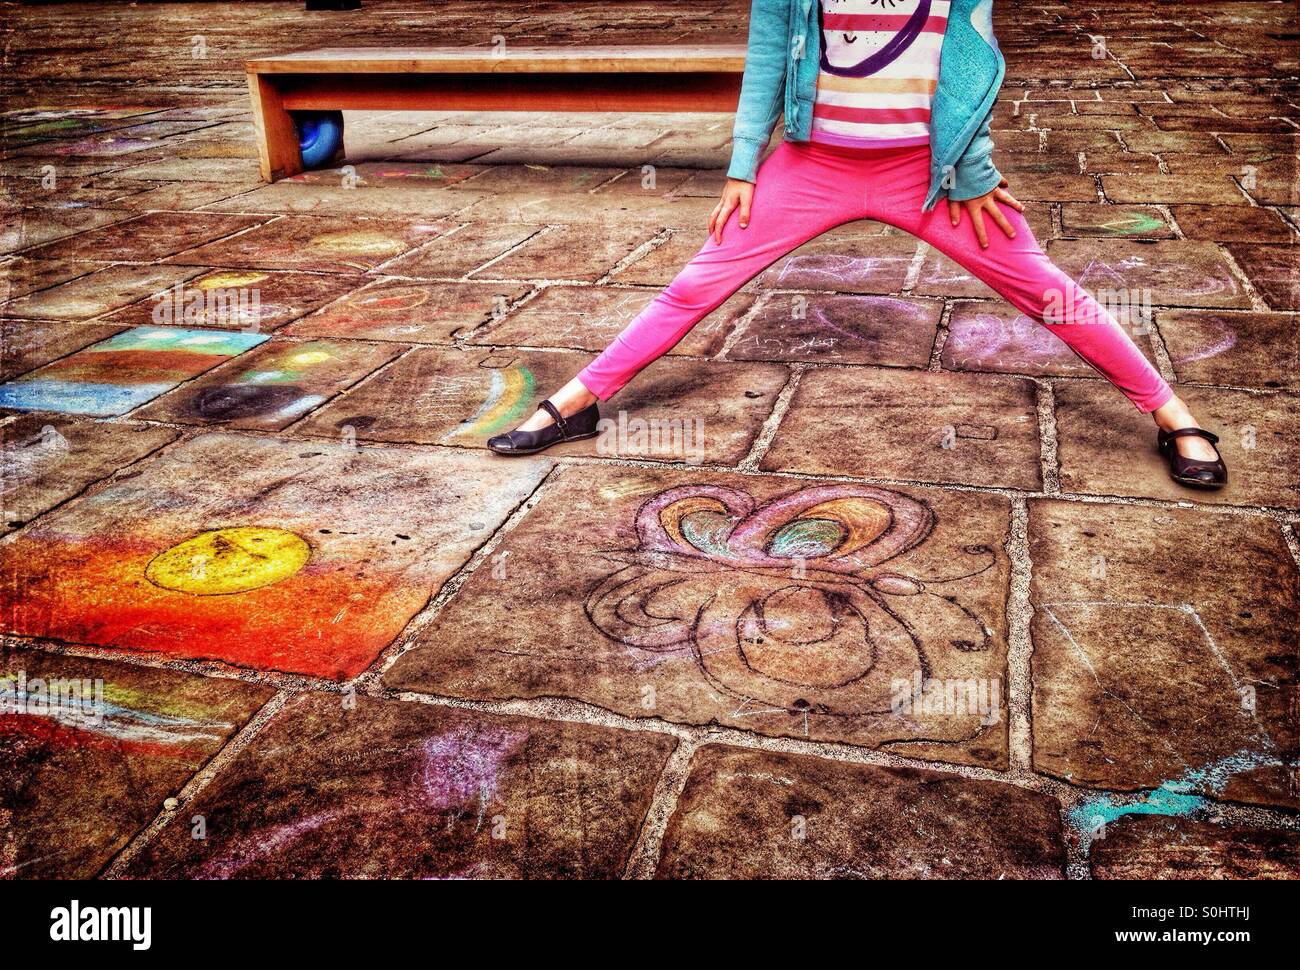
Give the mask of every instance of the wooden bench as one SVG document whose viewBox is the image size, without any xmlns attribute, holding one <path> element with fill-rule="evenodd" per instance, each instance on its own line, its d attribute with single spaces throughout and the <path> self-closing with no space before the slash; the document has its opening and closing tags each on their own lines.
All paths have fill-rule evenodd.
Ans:
<svg viewBox="0 0 1300 970">
<path fill-rule="evenodd" d="M 246 61 L 263 180 L 270 182 L 303 171 L 298 134 L 290 112 L 354 109 L 407 110 L 710 112 L 735 112 L 747 53 L 744 45 L 652 46 L 514 48 L 497 52 L 483 47 L 389 48 L 326 48 Z"/>
</svg>

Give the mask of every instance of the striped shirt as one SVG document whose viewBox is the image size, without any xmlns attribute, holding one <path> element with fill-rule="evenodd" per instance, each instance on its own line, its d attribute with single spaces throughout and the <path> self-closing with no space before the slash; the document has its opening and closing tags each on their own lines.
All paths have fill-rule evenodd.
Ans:
<svg viewBox="0 0 1300 970">
<path fill-rule="evenodd" d="M 950 0 L 818 0 L 821 29 L 821 58 L 810 136 L 812 141 L 835 145 L 878 148 L 924 145 L 930 141 L 931 103 L 938 79 L 941 51 L 949 12 Z"/>
</svg>

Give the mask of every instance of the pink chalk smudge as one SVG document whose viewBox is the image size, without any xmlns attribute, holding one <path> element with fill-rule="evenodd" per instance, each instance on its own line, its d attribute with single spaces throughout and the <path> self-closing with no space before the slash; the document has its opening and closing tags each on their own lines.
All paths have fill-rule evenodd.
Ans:
<svg viewBox="0 0 1300 970">
<path fill-rule="evenodd" d="M 516 749 L 528 737 L 527 733 L 492 725 L 464 723 L 426 741 L 422 747 L 422 759 L 418 769 L 420 774 L 416 797 L 419 808 L 441 811 L 461 808 L 475 803 L 480 828 L 488 804 L 495 795 L 503 768 Z"/>
<path fill-rule="evenodd" d="M 303 835 L 339 818 L 343 814 L 336 810 L 328 809 L 313 814 L 302 819 L 257 832 L 237 840 L 219 856 L 205 862 L 194 874 L 192 878 L 201 879 L 229 879 L 245 867 L 295 841 Z"/>
</svg>

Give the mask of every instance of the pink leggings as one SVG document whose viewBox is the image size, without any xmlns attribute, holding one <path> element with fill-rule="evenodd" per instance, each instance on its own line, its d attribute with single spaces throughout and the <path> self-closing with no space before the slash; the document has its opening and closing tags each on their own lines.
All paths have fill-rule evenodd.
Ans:
<svg viewBox="0 0 1300 970">
<path fill-rule="evenodd" d="M 1113 317 L 1045 256 L 1023 216 L 1006 205 L 999 206 L 1017 234 L 1013 240 L 985 216 L 990 247 L 981 250 L 968 214 L 953 228 L 944 200 L 931 212 L 920 211 L 929 183 L 929 146 L 875 150 L 847 149 L 784 141 L 758 169 L 748 228 L 740 229 L 737 210 L 726 220 L 721 245 L 712 236 L 673 280 L 578 377 L 585 387 L 605 401 L 643 369 L 678 343 L 691 328 L 765 268 L 809 240 L 838 225 L 858 219 L 878 220 L 909 232 L 955 260 L 1026 315 L 1046 326 L 1129 398 L 1142 413 L 1155 410 L 1170 399 L 1173 392 Z"/>
</svg>

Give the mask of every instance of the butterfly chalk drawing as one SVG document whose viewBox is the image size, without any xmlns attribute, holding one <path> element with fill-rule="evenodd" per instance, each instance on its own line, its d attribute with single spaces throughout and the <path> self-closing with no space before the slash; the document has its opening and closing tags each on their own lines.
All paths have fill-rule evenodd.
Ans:
<svg viewBox="0 0 1300 970">
<path fill-rule="evenodd" d="M 997 558 L 990 547 L 971 544 L 960 551 L 971 559 L 951 577 L 920 578 L 880 568 L 927 541 L 937 520 L 929 505 L 889 489 L 845 484 L 807 487 L 760 505 L 742 489 L 696 483 L 663 491 L 645 502 L 636 514 L 637 548 L 601 554 L 622 566 L 595 584 L 584 604 L 590 622 L 608 637 L 639 652 L 692 655 L 704 677 L 718 692 L 795 716 L 857 717 L 890 713 L 892 684 L 918 670 L 929 678 L 935 651 L 947 651 L 943 665 L 950 669 L 954 652 L 988 651 L 991 633 L 943 587 L 992 569 Z M 916 630 L 916 617 L 924 617 L 925 638 Z"/>
</svg>

